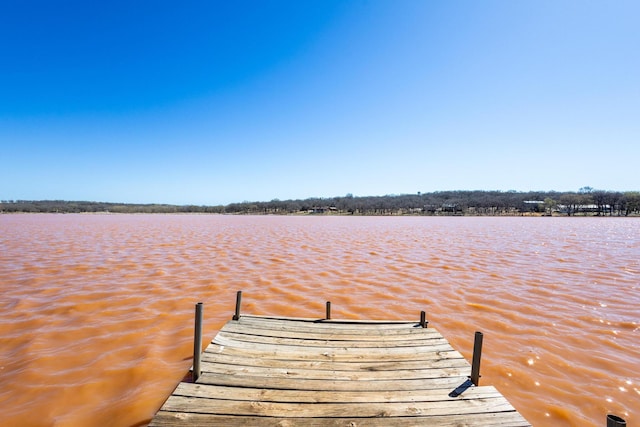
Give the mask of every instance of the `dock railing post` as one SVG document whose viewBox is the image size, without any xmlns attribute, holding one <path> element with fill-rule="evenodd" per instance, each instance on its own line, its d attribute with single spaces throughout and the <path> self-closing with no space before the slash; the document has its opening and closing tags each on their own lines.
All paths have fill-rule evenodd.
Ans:
<svg viewBox="0 0 640 427">
<path fill-rule="evenodd" d="M 233 315 L 232 319 L 235 320 L 239 320 L 240 318 L 240 310 L 242 294 L 242 291 L 237 291 L 236 304 L 234 317 Z"/>
<path fill-rule="evenodd" d="M 427 328 L 428 323 L 426 319 L 426 313 L 425 311 L 421 311 L 420 316 L 420 326 L 423 328 Z"/>
<path fill-rule="evenodd" d="M 610 414 L 608 415 L 607 416 L 607 427 L 626 427 L 626 424 L 627 425 L 625 420 L 615 415 L 611 414 Z"/>
<path fill-rule="evenodd" d="M 197 381 L 201 373 L 201 364 L 202 342 L 202 334 L 203 312 L 203 304 L 204 303 L 200 302 L 195 305 L 195 314 L 194 337 L 194 346 L 193 367 L 193 371 L 192 376 L 194 382 Z"/>
<path fill-rule="evenodd" d="M 482 347 L 483 337 L 483 333 L 478 331 L 475 332 L 473 356 L 471 374 L 470 378 L 472 383 L 477 387 L 479 383 L 480 373 L 480 367 Z"/>
<path fill-rule="evenodd" d="M 331 318 L 331 303 L 332 302 L 328 301 L 326 303 L 326 314 L 325 318 L 326 320 L 330 320 Z"/>
</svg>

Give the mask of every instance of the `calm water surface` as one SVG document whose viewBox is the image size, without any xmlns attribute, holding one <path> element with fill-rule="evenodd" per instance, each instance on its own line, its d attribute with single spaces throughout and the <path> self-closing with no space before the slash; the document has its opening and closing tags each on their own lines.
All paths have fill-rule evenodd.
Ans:
<svg viewBox="0 0 640 427">
<path fill-rule="evenodd" d="M 210 339 L 233 314 L 236 290 L 244 290 L 243 313 L 323 317 L 325 301 L 331 300 L 333 318 L 418 319 L 420 310 L 426 310 L 431 324 L 470 360 L 474 330 L 485 332 L 481 382 L 495 385 L 534 426 L 604 426 L 606 413 L 619 414 L 631 425 L 640 424 L 640 219 L 612 218 L 257 217 L 174 215 L 0 215 L 0 411 L 3 426 L 145 426 L 191 365 L 194 303 L 205 302 L 205 336 Z"/>
</svg>

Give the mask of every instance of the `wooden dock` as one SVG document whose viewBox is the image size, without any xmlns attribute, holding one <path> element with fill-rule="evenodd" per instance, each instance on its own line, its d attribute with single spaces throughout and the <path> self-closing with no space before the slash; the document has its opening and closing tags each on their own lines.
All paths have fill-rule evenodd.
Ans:
<svg viewBox="0 0 640 427">
<path fill-rule="evenodd" d="M 225 324 L 204 352 L 200 364 L 201 374 L 195 382 L 181 382 L 153 419 L 150 426 L 351 426 L 488 426 L 517 427 L 530 425 L 493 386 L 474 386 L 470 379 L 471 365 L 434 328 L 426 328 L 424 322 L 321 320 L 244 315 Z"/>
</svg>

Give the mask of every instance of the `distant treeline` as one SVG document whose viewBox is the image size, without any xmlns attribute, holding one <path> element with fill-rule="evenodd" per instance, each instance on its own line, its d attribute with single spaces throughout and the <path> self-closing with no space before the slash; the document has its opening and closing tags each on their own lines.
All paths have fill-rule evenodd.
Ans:
<svg viewBox="0 0 640 427">
<path fill-rule="evenodd" d="M 266 202 L 245 202 L 211 206 L 154 204 L 131 204 L 77 201 L 45 200 L 41 201 L 7 200 L 0 201 L 0 212 L 5 213 L 197 213 L 224 214 L 331 214 L 354 215 L 565 215 L 569 216 L 580 215 L 621 216 L 640 215 L 640 191 L 620 192 L 594 189 L 590 187 L 584 187 L 576 192 L 535 191 L 526 192 L 506 191 L 442 191 L 427 193 L 360 197 L 349 194 L 340 197 L 320 198 L 310 198 L 302 200 L 273 200 Z"/>
</svg>

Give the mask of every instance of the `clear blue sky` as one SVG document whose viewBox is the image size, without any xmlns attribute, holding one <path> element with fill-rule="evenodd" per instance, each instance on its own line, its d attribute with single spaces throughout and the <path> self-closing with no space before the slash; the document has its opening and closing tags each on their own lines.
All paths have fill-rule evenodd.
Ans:
<svg viewBox="0 0 640 427">
<path fill-rule="evenodd" d="M 359 196 L 454 190 L 577 190 L 584 185 L 607 190 L 640 190 L 640 1 L 453 1 L 449 0 L 315 1 L 41 1 L 19 0 L 0 3 L 0 199 L 49 199 L 213 205 L 244 201 L 338 196 L 350 193 Z"/>
</svg>

